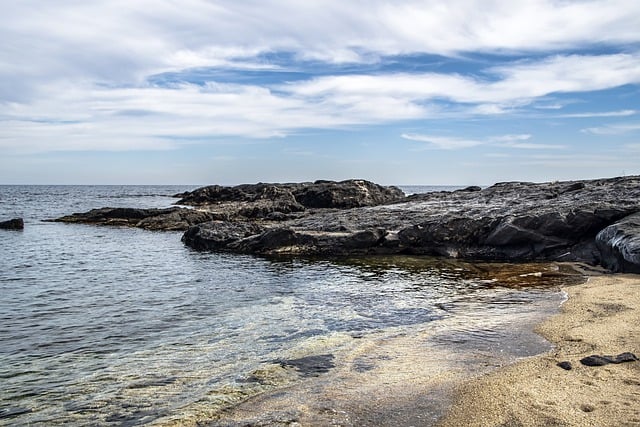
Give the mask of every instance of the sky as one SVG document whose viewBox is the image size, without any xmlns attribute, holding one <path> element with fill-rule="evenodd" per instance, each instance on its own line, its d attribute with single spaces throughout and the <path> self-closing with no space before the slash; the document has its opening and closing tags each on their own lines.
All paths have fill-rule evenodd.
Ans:
<svg viewBox="0 0 640 427">
<path fill-rule="evenodd" d="M 363 178 L 383 184 L 486 185 L 502 181 L 550 181 L 640 174 L 640 1 L 630 0 L 419 0 L 109 0 L 23 0 L 3 3 L 0 29 L 0 184 L 229 184 Z"/>
</svg>

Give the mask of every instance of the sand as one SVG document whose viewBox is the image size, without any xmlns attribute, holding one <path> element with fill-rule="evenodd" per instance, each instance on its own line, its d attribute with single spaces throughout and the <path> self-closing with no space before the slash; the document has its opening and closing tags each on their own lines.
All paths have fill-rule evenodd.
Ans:
<svg viewBox="0 0 640 427">
<path fill-rule="evenodd" d="M 587 283 L 566 288 L 569 298 L 559 314 L 546 321 L 537 328 L 538 332 L 557 346 L 549 353 L 527 359 L 474 380 L 461 386 L 456 393 L 455 403 L 439 426 L 640 426 L 640 361 L 596 367 L 582 366 L 580 358 L 595 354 L 614 355 L 629 351 L 640 357 L 640 275 L 604 275 L 590 278 Z M 562 361 L 569 361 L 574 369 L 564 370 L 556 365 Z"/>
</svg>

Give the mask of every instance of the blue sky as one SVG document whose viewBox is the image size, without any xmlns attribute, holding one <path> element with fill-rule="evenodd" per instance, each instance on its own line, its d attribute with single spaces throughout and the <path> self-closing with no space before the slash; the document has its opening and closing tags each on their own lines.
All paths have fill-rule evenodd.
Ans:
<svg viewBox="0 0 640 427">
<path fill-rule="evenodd" d="M 0 31 L 0 184 L 236 184 L 244 182 L 363 178 L 386 184 L 486 184 L 508 180 L 542 181 L 640 174 L 640 2 L 625 0 L 429 1 L 335 0 L 309 1 L 151 0 L 71 1 L 24 0 L 3 6 Z"/>
</svg>

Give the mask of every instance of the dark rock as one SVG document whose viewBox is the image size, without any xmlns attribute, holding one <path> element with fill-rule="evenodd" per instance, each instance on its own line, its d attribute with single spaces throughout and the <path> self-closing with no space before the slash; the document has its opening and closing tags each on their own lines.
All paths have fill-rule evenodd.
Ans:
<svg viewBox="0 0 640 427">
<path fill-rule="evenodd" d="M 635 214 L 626 217 L 605 228 L 597 234 L 595 241 L 598 248 L 601 254 L 602 264 L 609 269 L 615 272 L 640 273 L 640 214 Z"/>
<path fill-rule="evenodd" d="M 0 229 L 15 230 L 23 230 L 24 228 L 24 222 L 22 218 L 16 218 L 0 222 Z"/>
<path fill-rule="evenodd" d="M 281 360 L 277 362 L 283 367 L 293 367 L 302 377 L 313 377 L 323 373 L 327 373 L 331 369 L 335 367 L 334 361 L 334 356 L 331 354 L 322 354 L 324 355 L 309 356 L 296 359 Z"/>
<path fill-rule="evenodd" d="M 255 224 L 243 222 L 214 221 L 193 226 L 188 229 L 182 237 L 182 241 L 188 246 L 197 250 L 228 250 L 237 242 L 248 237 L 260 234 L 263 230 L 263 228 Z"/>
<path fill-rule="evenodd" d="M 638 357 L 634 354 L 630 352 L 626 352 L 616 355 L 614 363 L 620 363 L 638 361 Z"/>
<path fill-rule="evenodd" d="M 595 264 L 600 263 L 600 252 L 596 246 L 595 237 L 602 229 L 619 220 L 640 211 L 640 177 L 626 177 L 589 181 L 544 183 L 540 184 L 516 182 L 497 184 L 479 191 L 464 191 L 427 193 L 410 197 L 399 203 L 339 210 L 317 211 L 269 225 L 269 230 L 234 243 L 228 250 L 249 253 L 293 253 L 326 255 L 403 253 L 436 255 L 449 257 L 484 260 L 519 261 L 549 260 L 580 261 Z"/>
<path fill-rule="evenodd" d="M 454 191 L 458 192 L 472 192 L 481 191 L 482 189 L 481 187 L 477 186 L 470 186 L 460 189 Z"/>
<path fill-rule="evenodd" d="M 336 208 L 341 209 L 366 206 L 371 206 L 398 201 L 404 198 L 403 192 L 395 187 L 384 187 L 365 180 L 347 180 L 342 182 L 326 181 L 317 181 L 313 183 L 259 184 L 245 184 L 232 187 L 227 187 L 215 185 L 197 189 L 183 197 L 177 204 L 196 206 L 207 206 L 224 203 L 233 202 L 254 203 L 260 200 L 267 200 L 284 209 L 275 209 L 271 210 L 286 213 L 301 211 L 305 208 Z"/>
<path fill-rule="evenodd" d="M 404 198 L 404 193 L 396 187 L 384 187 L 365 180 L 349 180 L 340 182 L 326 181 L 317 181 L 313 184 L 304 186 L 294 190 L 294 196 L 301 204 L 308 208 L 333 208 L 344 209 L 367 206 L 374 206 L 392 202 L 396 202 Z"/>
<path fill-rule="evenodd" d="M 584 358 L 579 361 L 584 365 L 593 367 L 598 366 L 603 366 L 609 364 L 617 364 L 621 363 L 638 361 L 638 358 L 632 353 L 628 352 L 624 352 L 616 356 L 598 355 L 592 355 Z"/>
<path fill-rule="evenodd" d="M 240 185 L 234 187 L 208 186 L 188 193 L 177 203 L 199 206 L 199 210 L 174 207 L 170 209 L 145 209 L 107 208 L 61 218 L 60 221 L 134 226 L 152 229 L 189 229 L 183 238 L 185 244 L 196 249 L 262 254 L 297 254 L 331 256 L 378 254 L 423 254 L 475 260 L 508 261 L 578 261 L 595 265 L 601 263 L 615 271 L 640 272 L 640 176 L 550 183 L 507 182 L 480 189 L 473 187 L 456 191 L 418 194 L 403 198 L 402 192 L 394 187 L 384 187 L 363 180 L 321 181 L 310 183 Z"/>
<path fill-rule="evenodd" d="M 215 217 L 209 213 L 192 209 L 173 207 L 165 209 L 112 208 L 106 208 L 94 209 L 85 213 L 77 213 L 52 220 L 56 222 L 77 223 L 117 226 L 126 226 L 142 228 L 150 230 L 184 231 L 193 225 L 204 222 L 211 221 Z"/>
<path fill-rule="evenodd" d="M 5 408 L 0 410 L 0 419 L 6 419 L 15 417 L 32 412 L 32 409 L 28 408 L 16 407 L 8 407 L 10 408 Z"/>
<path fill-rule="evenodd" d="M 563 362 L 558 362 L 557 365 L 558 366 L 563 369 L 566 370 L 570 370 L 572 369 L 572 365 L 571 362 L 567 361 L 561 361 Z"/>
</svg>

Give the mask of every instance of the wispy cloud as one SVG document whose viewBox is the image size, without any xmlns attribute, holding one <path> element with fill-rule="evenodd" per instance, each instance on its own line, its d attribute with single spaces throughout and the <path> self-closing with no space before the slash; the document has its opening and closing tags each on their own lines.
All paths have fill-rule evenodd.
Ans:
<svg viewBox="0 0 640 427">
<path fill-rule="evenodd" d="M 559 118 L 587 118 L 610 117 L 625 117 L 632 116 L 638 114 L 637 110 L 626 109 L 628 110 L 607 111 L 603 112 L 585 112 L 581 113 L 561 114 L 553 116 Z"/>
<path fill-rule="evenodd" d="M 507 148 L 533 150 L 558 149 L 563 149 L 567 146 L 550 144 L 541 144 L 526 142 L 533 136 L 529 134 L 511 134 L 496 136 L 492 136 L 480 139 L 443 136 L 409 133 L 401 134 L 401 137 L 408 140 L 428 143 L 429 148 L 449 150 L 454 150 L 473 147 L 482 145 Z"/>
<path fill-rule="evenodd" d="M 504 106 L 525 105 L 538 98 L 555 93 L 577 93 L 612 88 L 627 84 L 640 83 L 640 53 L 628 54 L 600 55 L 593 56 L 581 55 L 555 56 L 538 61 L 511 64 L 490 68 L 487 72 L 498 78 L 487 80 L 456 74 L 444 74 L 432 73 L 412 74 L 402 73 L 379 75 L 363 75 L 329 76 L 291 84 L 281 89 L 298 96 L 324 98 L 335 96 L 358 97 L 400 98 L 412 102 L 446 100 L 451 102 L 487 105 L 492 106 L 475 112 L 502 113 Z"/>
<path fill-rule="evenodd" d="M 480 140 L 438 136 L 406 133 L 401 135 L 401 137 L 408 140 L 428 143 L 433 148 L 449 150 L 453 150 L 472 147 L 484 144 L 484 142 Z"/>
<path fill-rule="evenodd" d="M 592 127 L 581 129 L 581 132 L 589 134 L 600 135 L 620 135 L 638 131 L 640 130 L 640 123 L 628 123 L 626 124 L 618 124 L 608 125 L 596 127 Z"/>
<path fill-rule="evenodd" d="M 225 136 L 260 138 L 281 137 L 303 129 L 336 129 L 350 126 L 444 117 L 485 114 L 505 114 L 508 108 L 525 106 L 537 98 L 562 90 L 587 91 L 640 82 L 640 69 L 636 66 L 640 54 L 617 54 L 594 56 L 562 56 L 490 68 L 489 72 L 496 73 L 497 79 L 487 80 L 456 74 L 432 73 L 399 73 L 368 75 L 361 74 L 320 77 L 272 87 L 265 85 L 207 83 L 202 85 L 174 84 L 165 87 L 145 84 L 116 87 L 81 82 L 41 87 L 38 98 L 28 102 L 5 102 L 5 110 L 0 117 L 4 121 L 0 147 L 22 150 L 56 150 L 85 149 L 102 150 L 171 148 L 176 146 L 175 137 L 199 137 L 203 142 Z M 432 140 L 437 147 L 468 147 L 479 144 L 476 140 Z M 502 142 L 512 148 L 541 149 L 541 144 L 529 144 L 521 140 Z M 626 129 L 592 128 L 584 132 L 598 133 L 630 131 Z M 636 110 L 616 110 L 615 115 L 627 115 Z"/>
<path fill-rule="evenodd" d="M 621 148 L 637 130 L 640 47 L 640 2 L 625 0 L 560 1 L 556 0 L 475 1 L 459 0 L 371 0 L 247 1 L 215 0 L 60 1 L 28 0 L 6 2 L 0 15 L 0 147 L 3 155 L 0 178 L 12 154 L 59 152 L 53 156 L 73 158 L 67 151 L 179 150 L 182 155 L 197 144 L 201 159 L 227 166 L 231 176 L 238 177 L 243 168 L 234 166 L 252 154 L 242 147 L 250 138 L 253 148 L 268 139 L 289 149 L 288 156 L 298 155 L 299 169 L 308 169 L 307 159 L 331 156 L 337 144 L 323 140 L 327 130 L 349 130 L 330 134 L 364 155 L 387 153 L 394 134 L 430 149 L 459 150 L 448 155 L 464 157 L 467 150 L 480 159 L 491 156 L 529 157 L 533 154 L 577 146 L 591 134 L 606 135 Z M 358 148 L 363 139 L 371 143 L 371 150 Z M 204 145 L 226 144 L 223 152 Z M 595 150 L 595 144 L 584 144 L 579 150 Z M 557 130 L 553 140 L 541 137 Z M 580 109 L 563 109 L 579 102 Z M 353 174 L 352 164 L 341 173 Z M 327 162 L 324 170 L 338 170 Z M 432 129 L 410 133 L 405 129 Z M 567 160 L 553 155 L 550 161 Z"/>
</svg>

